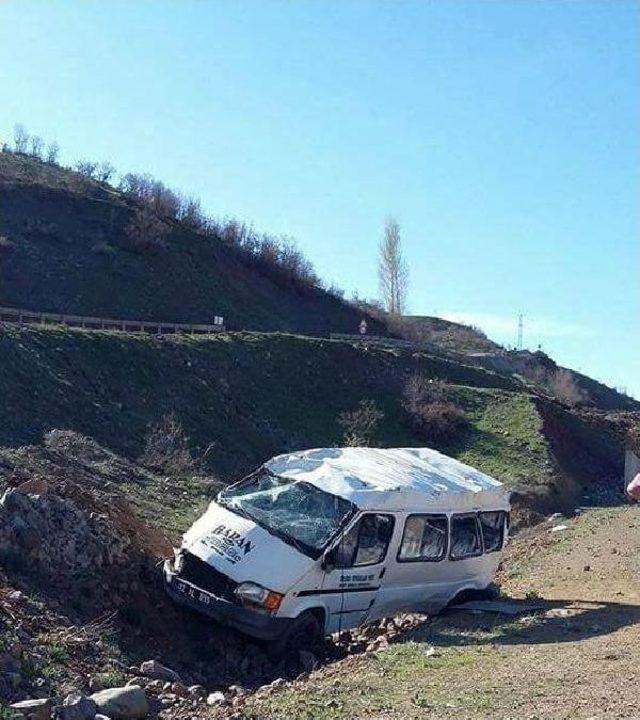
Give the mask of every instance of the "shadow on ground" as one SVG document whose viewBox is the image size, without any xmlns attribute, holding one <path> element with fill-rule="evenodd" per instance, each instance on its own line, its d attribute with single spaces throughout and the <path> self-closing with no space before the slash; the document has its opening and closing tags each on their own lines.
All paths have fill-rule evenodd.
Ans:
<svg viewBox="0 0 640 720">
<path fill-rule="evenodd" d="M 540 644 L 571 642 L 580 639 L 611 634 L 620 629 L 640 622 L 640 606 L 621 603 L 568 600 L 541 601 L 536 603 L 540 609 L 530 611 L 530 601 L 512 600 L 512 604 L 522 603 L 523 614 L 514 616 L 485 612 L 460 610 L 451 608 L 409 633 L 401 637 L 401 641 L 429 642 L 435 646 L 502 645 Z"/>
</svg>

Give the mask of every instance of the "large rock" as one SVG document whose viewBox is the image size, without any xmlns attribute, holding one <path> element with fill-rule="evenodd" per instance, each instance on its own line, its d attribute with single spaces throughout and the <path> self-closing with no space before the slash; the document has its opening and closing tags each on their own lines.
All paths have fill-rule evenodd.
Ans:
<svg viewBox="0 0 640 720">
<path fill-rule="evenodd" d="M 125 562 L 129 541 L 122 533 L 117 533 L 108 520 L 95 514 L 86 513 L 71 500 L 50 493 L 42 494 L 25 493 L 19 488 L 7 490 L 0 500 L 0 546 L 22 562 L 24 566 L 46 578 L 59 581 L 63 579 L 96 571 L 105 566 Z M 34 486 L 30 489 L 43 489 Z"/>
<path fill-rule="evenodd" d="M 27 700 L 15 703 L 10 706 L 17 714 L 28 720 L 50 720 L 52 712 L 52 700 L 48 699 L 39 699 Z"/>
<path fill-rule="evenodd" d="M 180 680 L 178 673 L 169 668 L 164 666 L 155 660 L 149 660 L 142 663 L 140 667 L 140 672 L 147 677 L 157 680 L 161 680 L 167 682 L 175 682 Z"/>
<path fill-rule="evenodd" d="M 222 706 L 228 704 L 228 702 L 223 692 L 218 691 L 208 694 L 206 701 L 207 705 L 212 706 Z"/>
<path fill-rule="evenodd" d="M 79 693 L 70 693 L 64 700 L 62 708 L 60 708 L 60 717 L 64 720 L 93 720 L 97 712 L 97 707 L 95 702 L 91 699 Z"/>
<path fill-rule="evenodd" d="M 124 687 L 107 689 L 93 694 L 89 697 L 96 705 L 99 713 L 107 716 L 113 720 L 137 720 L 146 716 L 149 711 L 148 699 L 140 686 L 128 686 Z"/>
</svg>

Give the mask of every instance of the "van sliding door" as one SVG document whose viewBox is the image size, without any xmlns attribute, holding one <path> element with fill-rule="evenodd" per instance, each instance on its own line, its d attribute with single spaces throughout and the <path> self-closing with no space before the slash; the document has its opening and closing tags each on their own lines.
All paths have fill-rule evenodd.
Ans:
<svg viewBox="0 0 640 720">
<path fill-rule="evenodd" d="M 388 514 L 368 513 L 361 516 L 344 534 L 336 543 L 336 565 L 333 571 L 325 575 L 322 587 L 317 593 L 323 595 L 325 606 L 329 608 L 328 631 L 333 632 L 354 627 L 364 622 L 374 602 L 384 574 L 388 550 L 394 527 L 394 517 Z"/>
</svg>

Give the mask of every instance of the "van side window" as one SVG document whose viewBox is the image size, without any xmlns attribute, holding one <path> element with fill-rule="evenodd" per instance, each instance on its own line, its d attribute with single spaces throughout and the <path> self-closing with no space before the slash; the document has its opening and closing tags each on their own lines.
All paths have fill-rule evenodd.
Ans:
<svg viewBox="0 0 640 720">
<path fill-rule="evenodd" d="M 392 515 L 375 514 L 365 514 L 343 537 L 337 544 L 336 567 L 343 568 L 378 564 L 384 560 L 393 531 L 394 525 L 394 519 Z"/>
<path fill-rule="evenodd" d="M 461 560 L 466 558 L 478 556 L 482 554 L 482 544 L 478 519 L 475 513 L 471 514 L 463 514 L 453 515 L 451 519 L 451 533 L 450 560 Z"/>
<path fill-rule="evenodd" d="M 498 511 L 494 512 L 480 512 L 479 515 L 483 538 L 485 553 L 495 552 L 501 549 L 504 542 L 506 515 L 505 511 Z"/>
<path fill-rule="evenodd" d="M 402 540 L 397 556 L 398 562 L 436 562 L 445 558 L 447 547 L 447 538 L 448 528 L 446 515 L 412 515 L 407 517 Z"/>
</svg>

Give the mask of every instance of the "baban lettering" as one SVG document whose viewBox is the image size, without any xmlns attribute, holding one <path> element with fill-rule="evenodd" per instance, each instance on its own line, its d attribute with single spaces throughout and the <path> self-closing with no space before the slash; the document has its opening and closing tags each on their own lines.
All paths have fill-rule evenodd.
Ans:
<svg viewBox="0 0 640 720">
<path fill-rule="evenodd" d="M 254 549 L 255 545 L 236 531 L 223 524 L 220 524 L 206 535 L 201 541 L 210 547 L 234 564 Z"/>
</svg>

